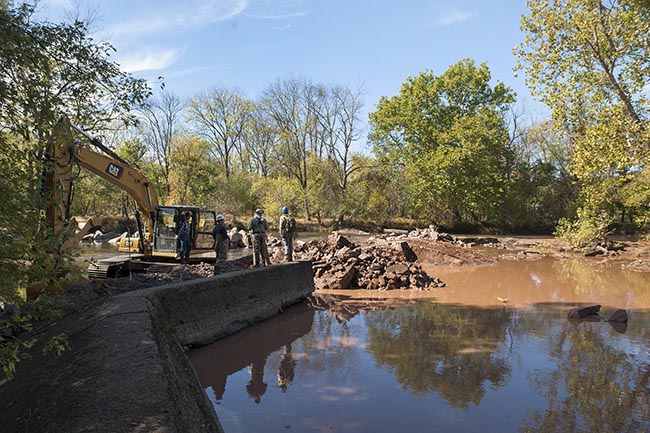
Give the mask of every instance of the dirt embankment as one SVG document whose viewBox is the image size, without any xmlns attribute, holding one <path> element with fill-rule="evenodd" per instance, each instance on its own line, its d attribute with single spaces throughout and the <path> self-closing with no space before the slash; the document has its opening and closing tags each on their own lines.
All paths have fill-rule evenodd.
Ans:
<svg viewBox="0 0 650 433">
<path fill-rule="evenodd" d="M 432 228 L 418 229 L 409 232 L 389 233 L 357 239 L 353 234 L 335 232 L 327 238 L 308 242 L 295 241 L 295 260 L 312 260 L 317 289 L 370 289 L 381 290 L 404 289 L 426 290 L 444 286 L 444 282 L 435 275 L 427 275 L 422 269 L 421 264 L 441 266 L 471 266 L 491 264 L 499 260 L 534 260 L 544 256 L 552 256 L 560 259 L 579 256 L 598 256 L 603 260 L 616 260 L 622 262 L 622 266 L 639 271 L 650 271 L 650 241 L 624 241 L 604 243 L 580 250 L 572 249 L 563 241 L 553 238 L 473 237 L 448 235 Z M 88 282 L 71 286 L 68 296 L 75 305 L 86 305 L 123 292 L 212 275 L 213 266 L 204 262 L 167 268 L 167 272 L 150 272 L 143 274 L 134 274 L 130 277 Z M 226 272 L 244 269 L 252 266 L 252 256 L 226 262 Z M 270 238 L 271 262 L 278 263 L 284 259 L 280 240 Z"/>
<path fill-rule="evenodd" d="M 563 258 L 582 256 L 599 256 L 600 261 L 618 261 L 622 266 L 636 271 L 650 272 L 650 241 L 622 241 L 605 243 L 581 250 L 570 249 L 564 242 L 554 238 L 470 237 L 458 237 L 438 232 L 432 227 L 409 232 L 389 233 L 376 236 L 362 236 L 358 233 L 352 233 L 347 237 L 335 232 L 329 238 L 307 242 L 295 241 L 295 260 L 312 260 L 316 289 L 389 291 L 394 289 L 423 291 L 445 286 L 445 282 L 436 275 L 427 275 L 422 265 L 428 270 L 432 266 L 472 266 L 490 264 L 500 260 L 534 260 L 544 256 Z M 71 311 L 79 311 L 97 305 L 118 294 L 165 284 L 210 276 L 213 271 L 213 264 L 198 263 L 161 268 L 152 268 L 146 273 L 135 273 L 130 277 L 81 282 L 71 286 L 60 296 Z M 226 262 L 226 272 L 241 270 L 252 266 L 252 256 Z M 273 263 L 279 263 L 284 259 L 279 239 L 270 239 L 271 255 Z M 0 312 L 0 318 L 15 313 L 10 307 Z"/>
</svg>

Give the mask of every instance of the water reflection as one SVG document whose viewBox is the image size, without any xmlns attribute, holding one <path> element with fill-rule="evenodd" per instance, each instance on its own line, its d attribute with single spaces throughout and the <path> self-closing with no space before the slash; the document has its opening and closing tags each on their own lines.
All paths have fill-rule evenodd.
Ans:
<svg viewBox="0 0 650 433">
<path fill-rule="evenodd" d="M 647 342 L 647 330 L 637 333 L 639 327 L 635 327 L 635 340 L 616 339 L 598 322 L 583 321 L 579 326 L 577 322 L 559 329 L 552 334 L 554 338 L 549 343 L 549 354 L 553 359 L 552 368 L 535 370 L 530 380 L 534 390 L 546 400 L 546 409 L 529 412 L 523 432 L 646 432 L 650 426 L 650 367 L 648 363 L 648 346 L 639 342 Z M 637 317 L 634 321 L 643 320 L 643 328 L 647 328 L 647 317 Z"/>
<path fill-rule="evenodd" d="M 265 357 L 259 357 L 251 362 L 250 372 L 251 378 L 246 387 L 247 394 L 254 399 L 255 403 L 260 403 L 262 397 L 266 391 L 268 385 L 264 380 L 264 371 L 267 358 Z"/>
<path fill-rule="evenodd" d="M 291 344 L 287 344 L 284 349 L 284 353 L 278 369 L 278 384 L 284 393 L 286 392 L 289 384 L 293 381 L 295 373 L 296 360 L 293 359 Z"/>
<path fill-rule="evenodd" d="M 248 394 L 256 403 L 260 403 L 267 390 L 268 385 L 264 377 L 268 359 L 270 354 L 281 349 L 284 353 L 277 369 L 278 385 L 284 392 L 293 380 L 296 362 L 293 358 L 291 345 L 295 340 L 309 332 L 312 327 L 314 312 L 305 305 L 299 305 L 288 309 L 274 320 L 265 321 L 244 331 L 227 337 L 221 340 L 217 344 L 192 350 L 189 355 L 192 364 L 205 387 L 210 387 L 217 400 L 221 400 L 225 391 L 228 376 L 241 370 L 249 367 L 250 378 L 245 387 Z"/>
<path fill-rule="evenodd" d="M 580 296 L 567 295 L 560 286 L 555 300 L 534 295 L 540 302 L 526 302 L 526 307 L 509 304 L 483 305 L 444 304 L 430 300 L 388 299 L 344 299 L 336 304 L 328 295 L 314 302 L 315 310 L 303 305 L 289 309 L 281 315 L 207 347 L 190 352 L 190 359 L 198 372 L 226 432 L 271 432 L 291 430 L 303 432 L 454 432 L 467 431 L 496 432 L 641 432 L 650 430 L 650 312 L 638 308 L 628 310 L 630 320 L 625 330 L 603 320 L 567 321 L 566 309 L 592 301 L 594 294 L 609 296 L 601 287 L 613 283 L 605 274 L 585 277 L 592 286 Z M 525 290 L 511 290 L 510 296 L 515 299 L 539 286 L 549 291 L 549 284 L 561 284 L 562 278 L 540 266 L 520 267 L 521 274 L 510 274 L 499 290 L 521 284 Z M 553 270 L 568 278 L 580 274 L 580 266 L 561 266 Z M 472 293 L 481 298 L 480 289 L 491 290 L 492 281 L 475 279 Z M 635 300 L 644 299 L 641 288 L 630 286 Z M 609 305 L 623 303 L 612 296 Z"/>
<path fill-rule="evenodd" d="M 453 406 L 463 409 L 468 408 L 470 403 L 479 405 L 487 389 L 497 389 L 505 383 L 512 372 L 505 355 L 499 351 L 505 340 L 512 322 L 510 313 L 504 309 L 491 310 L 445 306 L 440 304 L 424 303 L 414 308 L 380 311 L 366 317 L 366 324 L 368 328 L 368 348 L 372 351 L 378 366 L 385 367 L 392 372 L 402 387 L 417 396 L 435 392 Z"/>
</svg>

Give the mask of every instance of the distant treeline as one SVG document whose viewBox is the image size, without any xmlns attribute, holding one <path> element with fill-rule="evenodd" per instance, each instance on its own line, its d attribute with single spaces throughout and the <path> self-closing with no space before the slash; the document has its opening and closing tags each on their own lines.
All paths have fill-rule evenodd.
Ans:
<svg viewBox="0 0 650 433">
<path fill-rule="evenodd" d="M 650 9 L 641 1 L 596 2 L 581 0 L 554 2 L 532 0 L 522 22 L 522 44 L 515 48 L 519 73 L 525 76 L 533 95 L 548 106 L 553 118 L 533 123 L 507 84 L 492 81 L 488 65 L 464 58 L 439 75 L 428 69 L 404 81 L 399 94 L 365 102 L 363 88 L 293 76 L 272 80 L 260 94 L 249 98 L 234 83 L 217 85 L 197 94 L 180 96 L 168 90 L 154 94 L 145 81 L 121 71 L 109 56 L 113 49 L 107 42 L 94 42 L 84 21 L 56 23 L 36 21 L 32 5 L 20 2 L 0 3 L 0 132 L 2 179 L 0 272 L 12 282 L 9 292 L 31 279 L 44 276 L 56 265 L 34 253 L 57 242 L 40 222 L 46 198 L 41 193 L 45 143 L 55 122 L 63 115 L 140 168 L 151 178 L 162 203 L 201 205 L 235 217 L 250 215 L 259 206 L 272 213 L 286 204 L 303 220 L 336 228 L 340 225 L 374 227 L 434 224 L 449 230 L 508 232 L 556 232 L 576 245 L 592 242 L 615 228 L 646 231 L 650 199 L 650 180 L 644 160 L 649 156 L 648 97 L 650 70 Z M 134 202 L 125 193 L 82 170 L 77 175 L 72 212 L 83 215 L 133 216 Z M 44 263 L 38 275 L 29 275 L 25 267 L 42 259 Z M 360 117 L 365 103 L 376 107 L 367 120 Z M 355 151 L 361 142 L 368 143 L 368 152 Z"/>
</svg>

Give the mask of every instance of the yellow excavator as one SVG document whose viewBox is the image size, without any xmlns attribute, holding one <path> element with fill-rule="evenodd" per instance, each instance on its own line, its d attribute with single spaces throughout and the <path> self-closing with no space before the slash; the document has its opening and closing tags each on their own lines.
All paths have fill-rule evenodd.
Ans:
<svg viewBox="0 0 650 433">
<path fill-rule="evenodd" d="M 66 116 L 55 125 L 47 144 L 47 154 L 50 164 L 45 176 L 45 191 L 50 200 L 46 212 L 47 224 L 57 232 L 64 233 L 73 229 L 75 225 L 70 215 L 70 208 L 73 196 L 73 183 L 82 167 L 120 188 L 132 197 L 136 205 L 135 217 L 137 229 L 133 236 L 122 238 L 118 250 L 125 254 L 91 263 L 88 270 L 90 278 L 99 279 L 117 276 L 126 272 L 142 270 L 163 259 L 172 260 L 180 258 L 177 234 L 184 217 L 189 212 L 193 245 L 191 256 L 200 256 L 212 250 L 213 244 L 212 229 L 215 224 L 216 212 L 194 206 L 160 205 L 155 190 L 143 172 L 136 166 L 120 157 L 108 147 L 70 122 Z M 82 229 L 73 235 L 66 235 L 62 249 L 76 245 L 92 226 L 92 221 L 88 221 Z"/>
</svg>

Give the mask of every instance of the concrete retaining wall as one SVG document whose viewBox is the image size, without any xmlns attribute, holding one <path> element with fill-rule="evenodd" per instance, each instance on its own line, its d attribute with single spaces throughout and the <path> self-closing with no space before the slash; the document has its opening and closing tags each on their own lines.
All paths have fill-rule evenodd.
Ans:
<svg viewBox="0 0 650 433">
<path fill-rule="evenodd" d="M 206 344 L 261 320 L 274 316 L 284 308 L 305 298 L 314 288 L 310 262 L 297 262 L 136 291 L 112 298 L 100 306 L 60 322 L 38 337 L 42 341 L 63 332 L 67 335 L 72 349 L 57 358 L 41 356 L 39 349 L 34 351 L 32 360 L 21 363 L 15 380 L 0 386 L 0 431 L 15 432 L 148 432 L 165 433 L 222 432 L 218 420 L 186 356 L 185 347 Z"/>
<path fill-rule="evenodd" d="M 181 345 L 188 346 L 200 346 L 205 345 L 257 322 L 275 316 L 284 308 L 304 298 L 314 290 L 313 276 L 310 263 L 305 262 L 282 264 L 264 268 L 256 268 L 241 272 L 228 274 L 218 277 L 174 285 L 173 290 L 158 289 L 151 297 L 155 302 L 156 314 L 164 316 L 164 323 L 172 330 Z M 215 287 L 215 280 L 220 283 Z"/>
</svg>

